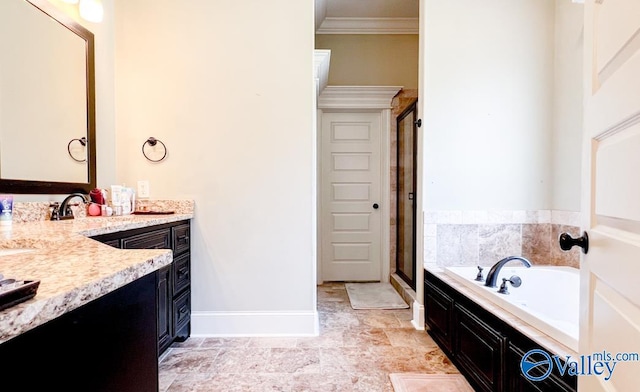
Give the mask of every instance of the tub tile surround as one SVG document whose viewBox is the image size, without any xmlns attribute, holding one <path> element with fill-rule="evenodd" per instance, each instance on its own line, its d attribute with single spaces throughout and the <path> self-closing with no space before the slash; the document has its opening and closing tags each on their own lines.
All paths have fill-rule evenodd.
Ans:
<svg viewBox="0 0 640 392">
<path fill-rule="evenodd" d="M 490 266 L 506 256 L 519 255 L 527 258 L 534 264 L 579 267 L 580 250 L 576 248 L 564 253 L 559 247 L 557 240 L 560 233 L 567 232 L 574 236 L 580 236 L 580 216 L 578 212 L 547 210 L 528 211 L 521 210 L 517 211 L 425 211 L 424 243 L 425 265 L 448 266 L 468 266 L 473 265 Z"/>
<path fill-rule="evenodd" d="M 38 205 L 46 204 L 48 209 L 48 203 L 19 203 L 29 205 L 28 211 L 22 209 L 23 217 L 40 218 L 27 222 L 16 222 L 0 231 L 0 249 L 29 249 L 30 252 L 0 256 L 0 272 L 7 278 L 41 281 L 36 296 L 30 300 L 0 311 L 0 343 L 47 322 L 123 286 L 172 262 L 171 250 L 123 250 L 110 247 L 86 237 L 189 219 L 193 218 L 193 202 L 185 202 L 178 205 L 191 206 L 191 213 L 184 210 L 172 215 L 133 215 L 114 217 L 78 217 L 72 220 L 58 221 L 45 220 L 32 211 L 44 211 Z M 17 212 L 23 207 L 17 203 Z"/>
</svg>

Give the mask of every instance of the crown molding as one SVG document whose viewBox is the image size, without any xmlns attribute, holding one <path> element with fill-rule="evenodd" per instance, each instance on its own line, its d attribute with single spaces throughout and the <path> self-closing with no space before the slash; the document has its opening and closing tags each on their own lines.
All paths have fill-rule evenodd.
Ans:
<svg viewBox="0 0 640 392">
<path fill-rule="evenodd" d="M 419 18 L 369 18 L 347 17 L 326 17 L 315 34 L 419 34 Z"/>
<path fill-rule="evenodd" d="M 318 108 L 323 109 L 390 109 L 393 97 L 402 89 L 402 86 L 327 86 L 320 95 L 318 102 Z"/>
<path fill-rule="evenodd" d="M 316 49 L 314 52 L 314 75 L 316 82 L 316 97 L 327 87 L 330 62 L 331 50 L 321 49 Z"/>
</svg>

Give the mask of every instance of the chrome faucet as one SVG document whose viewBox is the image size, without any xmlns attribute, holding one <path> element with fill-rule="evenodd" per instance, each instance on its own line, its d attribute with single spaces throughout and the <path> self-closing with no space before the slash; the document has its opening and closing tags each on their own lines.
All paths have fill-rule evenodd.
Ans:
<svg viewBox="0 0 640 392">
<path fill-rule="evenodd" d="M 496 287 L 496 283 L 498 274 L 504 265 L 511 261 L 515 260 L 519 260 L 525 267 L 530 268 L 532 264 L 530 261 L 523 257 L 519 256 L 509 256 L 499 261 L 492 266 L 487 275 L 485 283 L 485 286 L 490 287 Z"/>
<path fill-rule="evenodd" d="M 57 220 L 74 219 L 73 213 L 69 205 L 70 200 L 76 197 L 80 197 L 84 204 L 88 202 L 87 198 L 81 193 L 73 193 L 68 196 L 58 205 L 53 205 L 54 210 L 51 216 L 51 220 Z"/>
</svg>

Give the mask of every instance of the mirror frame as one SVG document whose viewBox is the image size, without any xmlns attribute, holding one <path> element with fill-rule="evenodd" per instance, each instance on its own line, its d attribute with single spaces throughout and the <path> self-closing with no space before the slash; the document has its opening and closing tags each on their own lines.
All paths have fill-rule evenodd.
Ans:
<svg viewBox="0 0 640 392">
<path fill-rule="evenodd" d="M 86 65 L 86 88 L 87 136 L 87 158 L 88 182 L 84 183 L 36 181 L 13 179 L 4 179 L 0 177 L 0 191 L 8 193 L 29 194 L 67 194 L 79 192 L 87 194 L 96 187 L 96 151 L 95 98 L 95 70 L 94 47 L 94 35 L 88 30 L 46 0 L 26 0 L 26 1 L 52 19 L 81 38 L 85 41 Z"/>
</svg>

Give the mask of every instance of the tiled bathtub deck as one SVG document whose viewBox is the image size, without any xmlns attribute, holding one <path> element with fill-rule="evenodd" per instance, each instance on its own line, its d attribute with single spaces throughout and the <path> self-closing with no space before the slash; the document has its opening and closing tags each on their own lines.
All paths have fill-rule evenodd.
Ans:
<svg viewBox="0 0 640 392">
<path fill-rule="evenodd" d="M 316 391 L 320 392 L 335 391 L 393 391 L 389 377 L 389 373 L 413 373 L 436 374 L 459 373 L 449 360 L 426 333 L 414 329 L 410 323 L 411 315 L 410 310 L 352 310 L 343 284 L 334 283 L 318 286 L 318 308 L 320 320 L 320 336 L 303 338 L 192 338 L 181 344 L 174 344 L 160 360 L 160 391 L 175 392 L 194 391 Z"/>
</svg>

